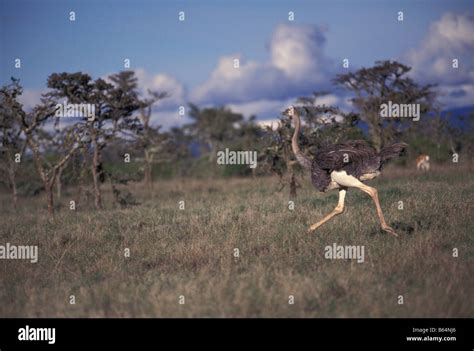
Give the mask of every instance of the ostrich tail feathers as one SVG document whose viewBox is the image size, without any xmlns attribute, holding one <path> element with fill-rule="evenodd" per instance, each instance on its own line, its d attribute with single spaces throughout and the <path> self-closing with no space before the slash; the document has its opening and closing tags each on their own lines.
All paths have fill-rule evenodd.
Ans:
<svg viewBox="0 0 474 351">
<path fill-rule="evenodd" d="M 404 143 L 395 143 L 391 145 L 383 148 L 379 153 L 381 158 L 382 162 L 386 162 L 391 159 L 400 156 L 408 146 L 408 144 Z"/>
</svg>

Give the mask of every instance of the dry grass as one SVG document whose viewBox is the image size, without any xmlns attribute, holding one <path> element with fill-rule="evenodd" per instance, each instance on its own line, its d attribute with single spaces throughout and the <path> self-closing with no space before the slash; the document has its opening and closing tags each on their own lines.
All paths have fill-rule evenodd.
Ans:
<svg viewBox="0 0 474 351">
<path fill-rule="evenodd" d="M 64 197 L 57 218 L 52 222 L 46 218 L 42 198 L 24 199 L 19 211 L 12 211 L 7 194 L 1 196 L 0 244 L 39 245 L 39 260 L 36 264 L 18 260 L 0 260 L 0 316 L 7 317 L 303 317 L 472 317 L 474 313 L 473 293 L 474 281 L 472 232 L 473 228 L 474 179 L 467 171 L 453 167 L 438 169 L 428 175 L 421 175 L 407 170 L 387 169 L 383 177 L 371 183 L 377 187 L 387 219 L 402 234 L 398 239 L 380 231 L 372 203 L 366 195 L 355 190 L 348 191 L 346 212 L 312 235 L 306 234 L 306 228 L 331 210 L 337 202 L 337 192 L 319 194 L 306 181 L 295 203 L 295 211 L 289 211 L 287 193 L 275 193 L 276 182 L 273 178 L 202 181 L 184 179 L 157 183 L 153 194 L 145 193 L 137 183 L 132 190 L 143 204 L 129 209 L 109 208 L 100 212 L 80 207 L 74 212 L 68 210 L 67 203 L 77 195 L 72 193 Z M 333 243 L 345 245 L 365 245 L 365 263 L 346 260 L 328 260 L 324 258 L 324 247 Z M 459 258 L 452 258 L 453 247 L 459 248 Z M 179 200 L 185 200 L 185 210 L 178 210 Z M 404 295 L 404 305 L 397 304 L 398 295 Z M 69 295 L 75 295 L 76 305 L 69 304 Z M 177 303 L 180 295 L 186 297 L 184 306 Z M 397 210 L 399 200 L 404 201 L 404 211 Z M 240 258 L 233 257 L 234 247 L 240 250 Z M 288 303 L 289 294 L 296 298 L 293 306 Z M 124 248 L 130 248 L 130 258 L 124 257 Z"/>
</svg>

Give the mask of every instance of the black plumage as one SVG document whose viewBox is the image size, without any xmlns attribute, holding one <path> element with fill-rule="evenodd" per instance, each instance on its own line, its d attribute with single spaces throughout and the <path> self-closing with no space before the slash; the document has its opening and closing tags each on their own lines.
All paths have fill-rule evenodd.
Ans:
<svg viewBox="0 0 474 351">
<path fill-rule="evenodd" d="M 315 153 L 311 166 L 311 177 L 313 185 L 320 191 L 324 192 L 328 190 L 331 182 L 331 178 L 330 174 L 334 171 L 346 171 L 347 174 L 355 177 L 360 180 L 365 176 L 373 174 L 374 176 L 381 171 L 383 164 L 391 158 L 399 155 L 407 145 L 403 143 L 396 143 L 385 148 L 379 153 L 362 140 L 357 140 L 353 141 L 348 141 L 330 145 L 319 150 Z"/>
</svg>

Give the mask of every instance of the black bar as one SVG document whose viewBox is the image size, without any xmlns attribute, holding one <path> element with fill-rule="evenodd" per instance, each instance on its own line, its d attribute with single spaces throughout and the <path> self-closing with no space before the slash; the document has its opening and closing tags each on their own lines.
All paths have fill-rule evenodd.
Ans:
<svg viewBox="0 0 474 351">
<path fill-rule="evenodd" d="M 117 348 L 121 349 L 128 348 L 135 349 L 139 346 L 145 348 L 149 345 L 156 345 L 150 349 L 173 349 L 188 343 L 191 347 L 217 345 L 222 349 L 240 346 L 245 349 L 249 344 L 256 345 L 281 347 L 284 341 L 291 343 L 293 350 L 309 347 L 320 350 L 361 347 L 375 347 L 379 349 L 422 350 L 473 350 L 474 344 L 472 319 L 0 319 L 0 351 L 25 349 L 30 350 L 43 349 L 47 350 L 77 348 L 89 349 L 99 345 L 107 345 L 107 349 Z M 27 325 L 31 334 L 31 328 L 55 328 L 54 343 L 50 343 L 46 333 L 43 341 L 19 340 L 20 328 L 26 329 Z M 420 337 L 420 340 L 407 340 L 413 337 Z M 37 336 L 35 331 L 32 336 Z"/>
</svg>

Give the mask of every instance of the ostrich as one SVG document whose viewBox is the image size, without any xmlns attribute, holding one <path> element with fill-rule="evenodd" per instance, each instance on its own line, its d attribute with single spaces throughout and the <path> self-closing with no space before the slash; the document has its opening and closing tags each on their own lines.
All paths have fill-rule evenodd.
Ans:
<svg viewBox="0 0 474 351">
<path fill-rule="evenodd" d="M 380 175 L 383 164 L 390 159 L 399 156 L 408 145 L 404 143 L 396 143 L 384 148 L 379 152 L 370 147 L 362 140 L 348 141 L 327 146 L 317 151 L 312 160 L 301 152 L 298 143 L 301 122 L 298 113 L 292 105 L 286 112 L 294 122 L 295 128 L 292 140 L 292 149 L 297 160 L 303 168 L 311 172 L 311 179 L 313 184 L 319 191 L 324 192 L 335 189 L 339 189 L 339 198 L 338 203 L 334 210 L 318 222 L 309 227 L 308 233 L 312 232 L 335 216 L 343 213 L 346 190 L 350 187 L 357 188 L 368 194 L 374 201 L 379 219 L 383 230 L 397 237 L 395 230 L 386 224 L 379 201 L 377 190 L 363 183 L 364 181 L 373 179 Z"/>
</svg>

